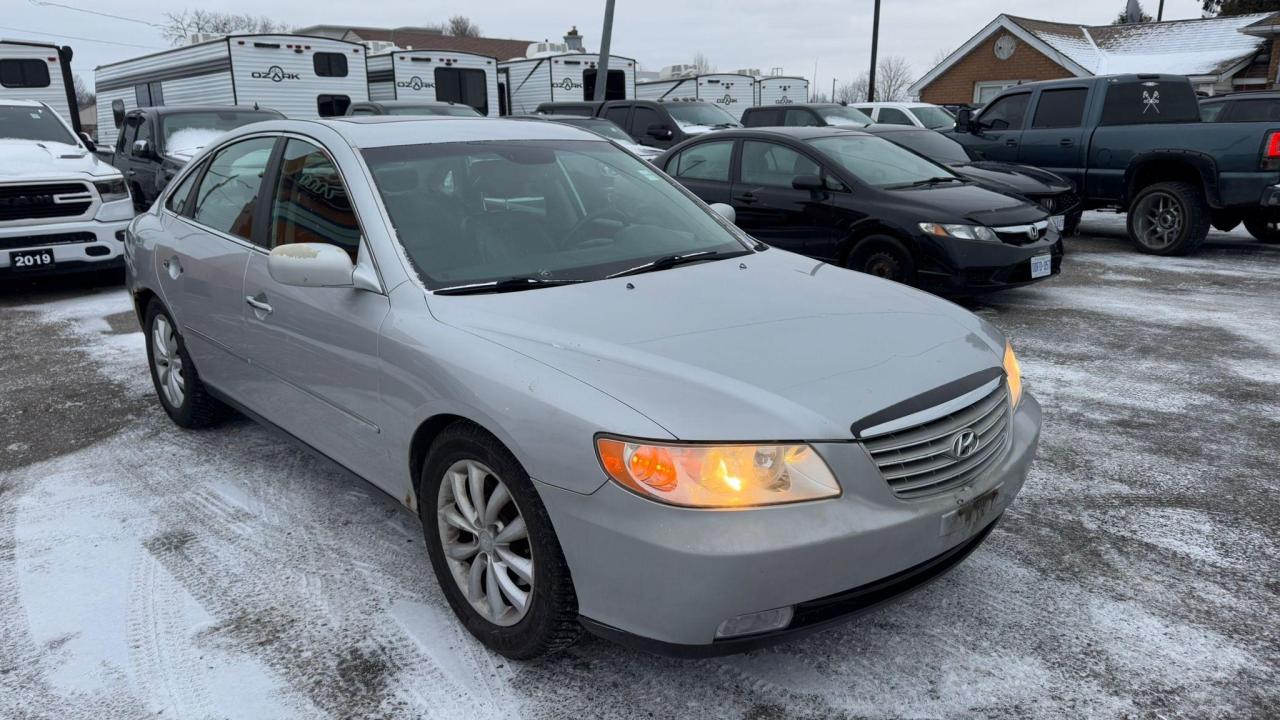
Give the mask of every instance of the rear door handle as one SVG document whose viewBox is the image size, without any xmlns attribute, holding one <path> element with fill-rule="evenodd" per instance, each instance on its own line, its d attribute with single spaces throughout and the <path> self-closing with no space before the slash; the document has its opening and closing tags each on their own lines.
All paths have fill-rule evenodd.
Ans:
<svg viewBox="0 0 1280 720">
<path fill-rule="evenodd" d="M 1010 138 L 1006 140 L 1005 144 L 1009 147 L 1016 147 L 1018 144 L 1018 140 Z"/>
<path fill-rule="evenodd" d="M 264 299 L 259 299 L 252 296 L 245 296 L 245 302 L 255 309 L 264 313 L 269 314 L 273 311 L 271 305 L 265 302 L 265 296 L 263 296 Z"/>
</svg>

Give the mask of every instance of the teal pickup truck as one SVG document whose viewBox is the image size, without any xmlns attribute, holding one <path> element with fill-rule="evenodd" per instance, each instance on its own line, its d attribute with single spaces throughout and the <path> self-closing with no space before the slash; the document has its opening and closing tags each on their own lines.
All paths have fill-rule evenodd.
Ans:
<svg viewBox="0 0 1280 720">
<path fill-rule="evenodd" d="M 1280 122 L 1201 123 L 1197 96 L 1185 76 L 1132 74 L 1031 83 L 1007 88 L 975 116 L 962 108 L 953 136 L 977 158 L 1033 165 L 1074 180 L 1086 208 L 1115 208 L 1128 213 L 1128 233 L 1138 250 L 1158 255 L 1184 255 L 1198 250 L 1211 226 L 1226 231 L 1243 222 L 1251 234 L 1261 242 L 1280 243 Z"/>
</svg>

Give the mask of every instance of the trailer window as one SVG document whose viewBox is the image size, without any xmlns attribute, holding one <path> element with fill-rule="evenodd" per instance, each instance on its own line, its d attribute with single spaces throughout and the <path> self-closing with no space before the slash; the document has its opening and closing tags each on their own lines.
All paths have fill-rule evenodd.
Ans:
<svg viewBox="0 0 1280 720">
<path fill-rule="evenodd" d="M 483 115 L 488 115 L 488 98 L 486 74 L 484 70 L 443 67 L 436 67 L 434 73 L 437 100 L 469 105 Z"/>
<path fill-rule="evenodd" d="M 161 81 L 155 81 L 150 83 L 140 84 L 135 86 L 135 96 L 137 107 L 155 107 L 163 105 L 163 93 Z"/>
<path fill-rule="evenodd" d="M 328 117 L 341 116 L 345 115 L 347 110 L 351 103 L 349 96 L 343 95 L 335 95 L 323 94 L 318 96 L 317 101 L 317 109 L 319 117 Z"/>
<path fill-rule="evenodd" d="M 348 77 L 348 64 L 346 54 L 331 52 L 316 52 L 313 57 L 313 64 L 316 75 L 322 77 Z"/>
<path fill-rule="evenodd" d="M 0 60 L 0 85 L 6 88 L 38 88 L 49 87 L 51 83 L 50 76 L 47 64 L 40 60 L 17 59 Z"/>
<path fill-rule="evenodd" d="M 605 93 L 605 100 L 618 100 L 627 99 L 626 86 L 626 75 L 624 70 L 609 70 Z M 597 73 L 597 69 L 585 69 L 583 73 L 584 100 L 595 100 L 595 88 Z"/>
</svg>

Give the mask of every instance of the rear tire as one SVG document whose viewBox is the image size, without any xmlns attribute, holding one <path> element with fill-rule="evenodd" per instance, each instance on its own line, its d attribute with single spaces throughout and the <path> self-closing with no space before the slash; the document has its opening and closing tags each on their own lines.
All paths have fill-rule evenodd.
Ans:
<svg viewBox="0 0 1280 720">
<path fill-rule="evenodd" d="M 512 659 L 527 660 L 552 653 L 574 644 L 581 632 L 573 583 L 552 523 L 526 471 L 500 441 L 473 423 L 459 422 L 445 429 L 433 443 L 424 462 L 418 489 L 418 508 L 434 573 L 453 611 L 470 633 L 492 650 Z M 525 530 L 503 541 L 518 521 Z M 523 574 L 519 566 L 527 562 L 533 569 Z M 506 498 L 491 510 L 495 498 Z M 469 479 L 479 476 L 478 489 Z M 515 599 L 524 593 L 524 607 Z M 476 511 L 473 506 L 483 504 L 486 508 Z"/>
<path fill-rule="evenodd" d="M 1272 221 L 1262 218 L 1251 218 L 1244 221 L 1245 228 L 1252 236 L 1260 242 L 1268 244 L 1273 244 L 1280 243 L 1280 222 Z"/>
<path fill-rule="evenodd" d="M 1139 251 L 1160 256 L 1186 255 L 1196 251 L 1203 243 L 1209 230 L 1210 209 L 1200 187 L 1186 182 L 1175 181 L 1151 184 L 1139 191 L 1128 209 L 1127 226 L 1129 237 Z"/>
<path fill-rule="evenodd" d="M 872 235 L 860 241 L 851 249 L 844 266 L 852 270 L 910 285 L 915 285 L 917 278 L 914 260 L 910 252 L 901 242 L 887 235 Z"/>
<path fill-rule="evenodd" d="M 160 403 L 173 422 L 183 428 L 196 429 L 214 426 L 224 421 L 232 412 L 229 407 L 212 396 L 202 382 L 175 323 L 169 313 L 158 300 L 152 299 L 146 308 L 144 328 L 147 352 L 152 379 Z"/>
</svg>

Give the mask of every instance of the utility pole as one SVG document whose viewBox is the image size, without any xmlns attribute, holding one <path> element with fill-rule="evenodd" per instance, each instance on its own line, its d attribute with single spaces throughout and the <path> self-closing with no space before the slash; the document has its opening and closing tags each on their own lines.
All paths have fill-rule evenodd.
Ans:
<svg viewBox="0 0 1280 720">
<path fill-rule="evenodd" d="M 1157 21 L 1158 22 L 1162 21 L 1163 12 L 1164 4 L 1165 4 L 1164 0 L 1160 0 L 1158 8 Z"/>
<path fill-rule="evenodd" d="M 594 92 L 594 100 L 598 102 L 605 100 L 605 92 L 608 81 L 609 60 L 615 0 L 606 0 L 604 22 Z"/>
<path fill-rule="evenodd" d="M 836 102 L 836 78 L 833 77 L 832 82 L 832 92 L 830 98 L 830 102 Z"/>
<path fill-rule="evenodd" d="M 871 59 L 868 82 L 867 98 L 869 102 L 875 102 L 875 90 L 878 44 L 878 37 L 879 29 L 881 0 L 874 0 L 873 30 L 871 48 Z"/>
</svg>

